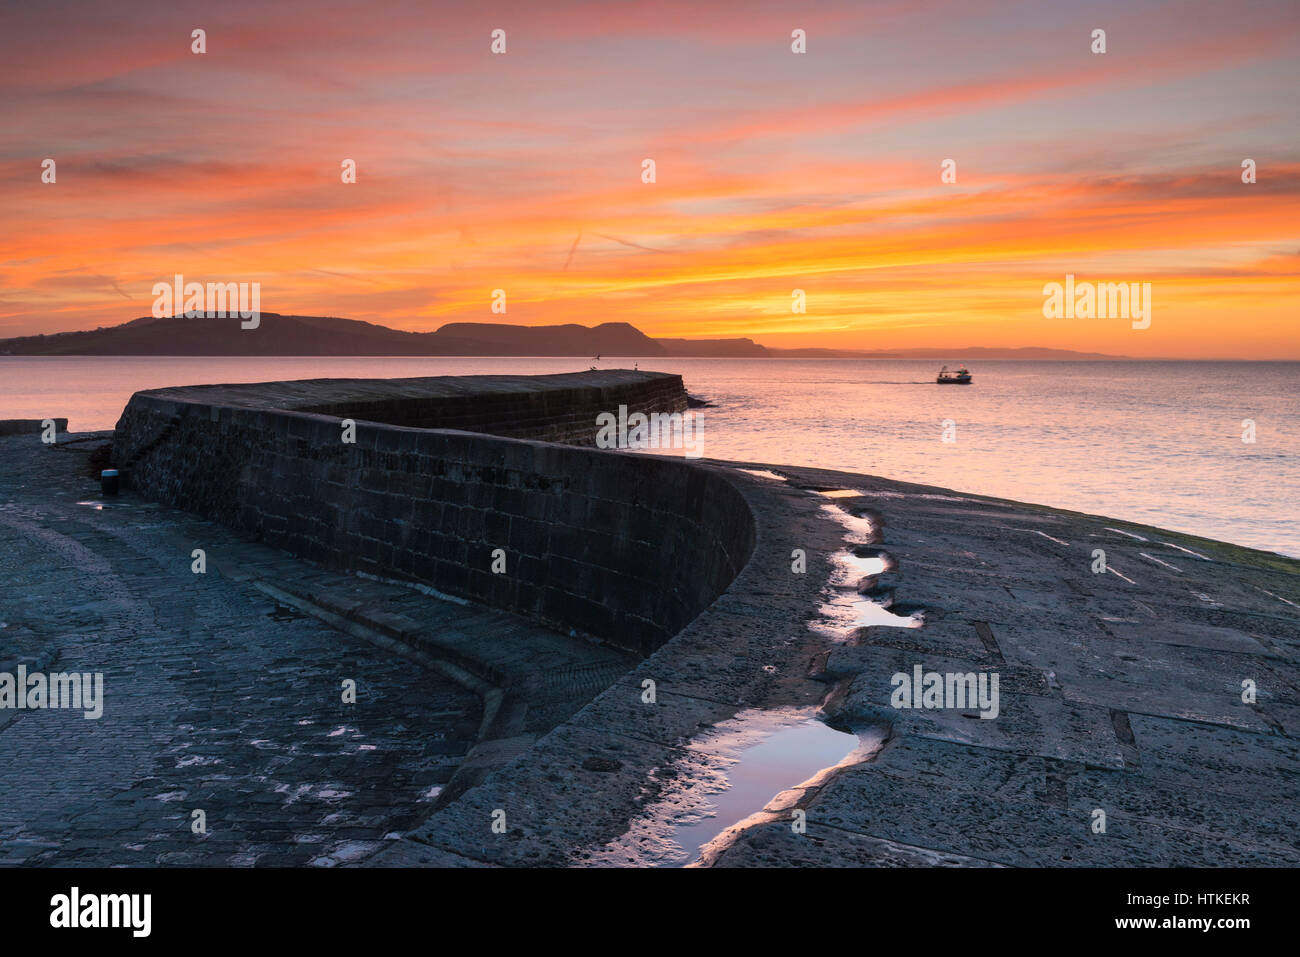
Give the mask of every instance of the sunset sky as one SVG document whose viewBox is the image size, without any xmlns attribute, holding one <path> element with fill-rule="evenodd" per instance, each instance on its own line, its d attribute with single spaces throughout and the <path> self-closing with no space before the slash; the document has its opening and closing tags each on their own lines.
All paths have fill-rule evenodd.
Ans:
<svg viewBox="0 0 1300 957">
<path fill-rule="evenodd" d="M 860 348 L 1043 346 L 1143 356 L 1300 358 L 1300 2 L 1137 2 L 731 2 L 583 3 L 95 2 L 4 3 L 0 27 L 0 337 L 111 325 L 150 314 L 153 284 L 180 273 L 192 281 L 260 282 L 263 311 L 344 316 L 420 331 L 458 320 L 524 323 L 627 321 L 656 336 L 749 336 L 767 345 Z M 1080 280 L 1152 283 L 1152 326 L 1136 331 L 1126 319 L 1044 319 L 1043 286 L 1072 273 Z M 507 291 L 507 315 L 489 311 L 494 288 Z M 1243 159 L 1257 161 L 1258 184 L 1241 183 Z M 357 161 L 357 184 L 340 182 L 343 159 Z M 207 31 L 207 53 L 191 53 L 192 29 Z M 1107 53 L 1090 52 L 1092 29 L 1106 30 Z M 793 29 L 807 31 L 807 54 L 791 53 Z M 41 161 L 57 161 L 57 183 L 41 183 Z M 506 30 L 507 53 L 489 51 L 494 28 Z M 957 183 L 940 183 L 940 164 L 955 159 Z M 806 291 L 807 314 L 791 313 L 794 288 Z M 640 181 L 644 158 L 656 160 L 657 183 Z"/>
</svg>

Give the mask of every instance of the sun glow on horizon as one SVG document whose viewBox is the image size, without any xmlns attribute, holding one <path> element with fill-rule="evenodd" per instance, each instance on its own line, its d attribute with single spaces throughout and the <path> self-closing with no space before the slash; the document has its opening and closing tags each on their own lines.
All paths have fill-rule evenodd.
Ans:
<svg viewBox="0 0 1300 957">
<path fill-rule="evenodd" d="M 76 16 L 53 19 L 32 7 L 5 13 L 3 96 L 17 122 L 0 125 L 0 187 L 7 225 L 0 237 L 0 337 L 93 328 L 149 315 L 152 285 L 178 272 L 200 280 L 259 282 L 267 312 L 342 316 L 423 332 L 455 320 L 526 324 L 629 322 L 652 337 L 747 337 L 782 348 L 1048 347 L 1139 356 L 1300 358 L 1300 147 L 1297 143 L 1300 13 L 1293 4 L 1275 3 L 1247 22 L 1204 0 L 1175 9 L 1103 2 L 1086 16 L 1048 5 L 1018 16 L 959 2 L 924 8 L 834 2 L 795 14 L 778 4 L 564 5 L 505 13 L 410 2 L 379 19 L 352 7 L 295 2 L 275 6 L 130 3 L 130 19 L 76 2 Z M 1124 321 L 1044 318 L 1043 287 L 1069 274 L 1100 282 L 1151 282 L 1153 323 L 1139 332 Z M 1106 22 L 1111 49 L 1095 56 L 1087 45 L 1093 19 Z M 209 52 L 190 53 L 190 28 L 202 9 Z M 502 25 L 511 37 L 506 55 L 489 52 L 489 31 Z M 791 27 L 808 31 L 808 53 L 790 51 Z M 491 313 L 492 289 L 508 291 L 508 313 Z M 340 182 L 342 160 L 356 160 L 357 183 Z M 41 161 L 57 160 L 57 182 L 41 182 Z M 1258 163 L 1258 182 L 1242 183 L 1244 159 Z M 641 182 L 642 159 L 655 159 L 656 182 Z M 957 181 L 941 182 L 941 163 L 952 158 Z M 807 312 L 792 312 L 793 290 L 803 290 Z"/>
</svg>

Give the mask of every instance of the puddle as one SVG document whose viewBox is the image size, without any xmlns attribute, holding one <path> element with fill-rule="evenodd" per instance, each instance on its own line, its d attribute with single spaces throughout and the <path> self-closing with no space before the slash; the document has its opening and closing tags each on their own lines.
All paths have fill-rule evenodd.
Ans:
<svg viewBox="0 0 1300 957">
<path fill-rule="evenodd" d="M 919 608 L 900 615 L 891 609 L 893 592 L 887 592 L 883 601 L 857 591 L 869 579 L 896 568 L 897 562 L 885 549 L 870 547 L 882 541 L 880 516 L 869 510 L 862 510 L 866 514 L 854 514 L 838 504 L 827 503 L 821 506 L 821 512 L 844 527 L 846 549 L 833 556 L 834 571 L 829 583 L 841 590 L 821 606 L 819 619 L 810 623 L 811 630 L 837 642 L 849 641 L 857 628 L 874 626 L 919 628 L 924 626 L 924 612 Z M 843 498 L 846 490 L 819 490 L 820 494 Z M 851 593 L 844 593 L 845 588 L 853 588 Z"/>
<path fill-rule="evenodd" d="M 75 501 L 75 505 L 99 510 L 112 509 L 126 509 L 138 511 L 156 511 L 158 506 L 153 503 L 144 502 L 137 500 L 125 500 L 116 496 L 107 499 L 102 498 Z"/>
<path fill-rule="evenodd" d="M 1201 560 L 1208 561 L 1212 561 L 1208 557 L 1185 547 L 1168 542 L 1160 542 L 1166 546 L 1178 550 Z"/>
<path fill-rule="evenodd" d="M 176 768 L 183 768 L 195 766 L 209 766 L 218 765 L 222 763 L 220 758 L 209 756 L 193 755 L 179 760 L 175 763 Z"/>
<path fill-rule="evenodd" d="M 797 723 L 778 728 L 748 747 L 741 742 L 755 733 L 754 724 L 762 725 L 770 716 L 763 712 L 747 712 L 736 716 L 737 729 L 730 734 L 730 743 L 739 750 L 734 763 L 726 772 L 728 786 L 723 792 L 711 796 L 712 814 L 696 821 L 678 824 L 673 830 L 671 840 L 685 850 L 686 857 L 680 864 L 697 862 L 705 848 L 737 825 L 747 824 L 753 816 L 771 808 L 773 814 L 795 802 L 797 795 L 785 801 L 780 800 L 789 791 L 808 784 L 858 751 L 862 745 L 856 735 L 834 730 L 813 715 L 807 715 Z M 720 736 L 725 742 L 729 736 L 724 730 Z"/>
<path fill-rule="evenodd" d="M 861 545 L 878 543 L 881 537 L 880 529 L 877 524 L 867 517 L 854 515 L 835 505 L 825 504 L 821 508 L 822 513 L 844 527 L 848 534 L 847 541 L 849 545 Z"/>
<path fill-rule="evenodd" d="M 1139 553 L 1140 556 L 1164 567 L 1181 573 L 1181 569 L 1174 565 L 1159 558 L 1143 552 L 1144 553 Z"/>
<path fill-rule="evenodd" d="M 1054 542 L 1063 546 L 1069 547 L 1070 543 L 1054 537 L 1040 530 L 1034 529 L 1019 529 L 1022 531 L 1030 531 Z"/>
<path fill-rule="evenodd" d="M 336 866 L 339 862 L 348 863 L 359 861 L 373 853 L 382 846 L 382 842 L 374 841 L 359 841 L 353 840 L 334 845 L 328 855 L 315 858 L 308 864 L 319 866 Z"/>
<path fill-rule="evenodd" d="M 784 482 L 788 481 L 785 477 L 769 470 L 739 469 L 738 471 L 754 476 L 762 478 Z"/>
<path fill-rule="evenodd" d="M 1300 606 L 1284 597 L 1275 594 L 1257 586 L 1252 586 L 1257 590 L 1267 595 L 1292 607 L 1300 608 Z M 4 627 L 1 624 L 0 627 Z"/>
<path fill-rule="evenodd" d="M 835 730 L 821 721 L 819 709 L 771 712 L 755 709 L 739 713 L 688 745 L 689 756 L 668 788 L 626 834 L 594 854 L 591 863 L 624 864 L 628 862 L 674 867 L 690 866 L 721 852 L 748 826 L 786 815 L 807 788 L 818 786 L 836 767 L 868 759 L 884 741 L 884 729 L 871 729 L 862 736 Z"/>
<path fill-rule="evenodd" d="M 881 593 L 863 594 L 859 590 L 867 581 L 895 567 L 894 559 L 883 550 L 873 549 L 875 554 L 863 556 L 847 551 L 837 553 L 832 559 L 835 568 L 829 581 L 835 591 L 819 608 L 819 618 L 808 625 L 812 631 L 838 642 L 849 641 L 857 628 L 876 626 L 904 628 L 919 628 L 924 626 L 924 611 L 919 609 L 901 614 L 893 610 L 894 600 L 892 590 L 884 589 Z"/>
<path fill-rule="evenodd" d="M 895 612 L 886 604 L 860 596 L 849 599 L 834 598 L 821 606 L 821 618 L 809 624 L 810 629 L 816 633 L 840 642 L 848 641 L 856 629 L 866 627 L 890 627 L 914 629 L 924 627 L 924 612 L 919 610 L 901 614 Z"/>
<path fill-rule="evenodd" d="M 874 490 L 828 489 L 818 488 L 810 490 L 830 498 L 841 498 L 856 497 L 890 499 L 913 499 L 960 503 L 979 503 L 979 500 L 968 497 L 935 493 L 903 492 L 888 490 Z"/>
<path fill-rule="evenodd" d="M 878 576 L 894 567 L 890 561 L 882 555 L 864 557 L 849 553 L 842 553 L 835 556 L 836 567 L 832 579 L 834 584 L 856 585 L 862 578 Z"/>
<path fill-rule="evenodd" d="M 688 744 L 681 759 L 655 773 L 653 802 L 620 838 L 583 857 L 585 862 L 600 865 L 653 864 L 661 866 L 698 866 L 711 864 L 747 828 L 786 818 L 810 790 L 820 786 L 837 768 L 870 759 L 885 742 L 886 728 L 872 727 L 860 735 L 837 730 L 821 721 L 819 708 L 779 711 L 747 710 L 722 723 Z M 892 591 L 879 601 L 858 592 L 860 587 L 895 567 L 895 560 L 884 549 L 872 547 L 880 540 L 880 518 L 868 510 L 846 510 L 837 502 L 826 502 L 820 510 L 846 529 L 845 548 L 833 556 L 832 596 L 821 606 L 821 619 L 810 626 L 837 641 L 848 640 L 857 628 L 876 625 L 919 629 L 924 623 L 922 610 L 900 615 L 891 610 Z M 856 490 L 819 488 L 810 490 L 832 500 L 859 497 Z"/>
</svg>

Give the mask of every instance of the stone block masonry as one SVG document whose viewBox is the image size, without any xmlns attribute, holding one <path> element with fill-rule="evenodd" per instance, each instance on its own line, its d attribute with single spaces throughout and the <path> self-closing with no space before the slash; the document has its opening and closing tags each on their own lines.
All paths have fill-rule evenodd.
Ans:
<svg viewBox="0 0 1300 957">
<path fill-rule="evenodd" d="M 642 655 L 651 653 L 712 603 L 743 567 L 754 545 L 754 520 L 750 508 L 725 471 L 672 459 L 608 452 L 512 436 L 579 442 L 594 439 L 596 416 L 622 404 L 637 412 L 679 412 L 687 405 L 680 377 L 654 373 L 598 372 L 559 376 L 356 381 L 335 380 L 169 389 L 135 394 L 115 432 L 114 458 L 129 486 L 146 496 L 199 513 L 322 565 L 412 581 L 594 637 Z M 356 419 L 355 443 L 343 442 L 343 418 Z M 492 572 L 495 549 L 504 552 L 505 573 Z"/>
<path fill-rule="evenodd" d="M 44 420 L 34 419 L 0 419 L 0 436 L 20 435 L 38 433 L 44 430 Z M 55 426 L 56 434 L 63 434 L 67 432 L 68 418 L 56 418 L 52 420 Z"/>
</svg>

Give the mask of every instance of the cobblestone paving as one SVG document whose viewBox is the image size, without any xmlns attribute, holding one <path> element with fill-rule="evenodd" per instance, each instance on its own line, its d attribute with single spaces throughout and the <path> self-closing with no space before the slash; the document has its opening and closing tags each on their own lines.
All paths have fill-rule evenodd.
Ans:
<svg viewBox="0 0 1300 957">
<path fill-rule="evenodd" d="M 248 583 L 222 575 L 212 557 L 241 541 L 221 527 L 128 497 L 101 510 L 87 454 L 94 441 L 43 447 L 35 435 L 0 439 L 0 671 L 103 672 L 105 712 L 98 721 L 71 710 L 0 710 L 0 865 L 328 865 L 363 858 L 428 815 L 433 799 L 473 742 L 481 715 L 478 697 L 456 683 L 278 604 Z M 192 573 L 190 551 L 201 546 L 209 553 L 207 574 Z M 342 681 L 357 682 L 356 704 L 343 703 Z M 206 834 L 191 830 L 195 810 L 206 814 Z"/>
</svg>

